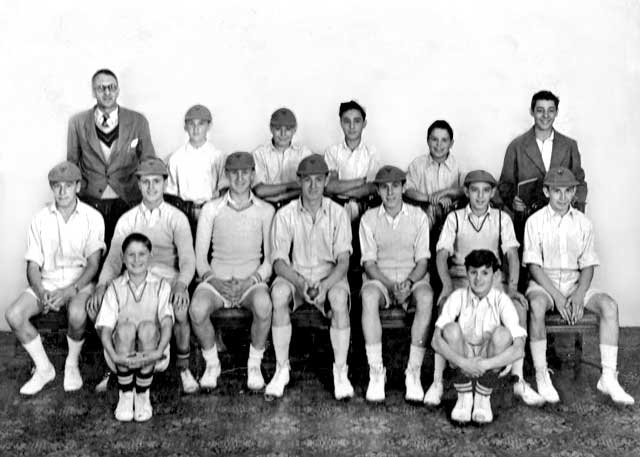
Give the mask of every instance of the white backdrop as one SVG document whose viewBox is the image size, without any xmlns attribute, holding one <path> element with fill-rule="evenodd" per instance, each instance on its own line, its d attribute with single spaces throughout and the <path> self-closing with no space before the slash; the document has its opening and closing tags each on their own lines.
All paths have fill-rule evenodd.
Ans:
<svg viewBox="0 0 640 457">
<path fill-rule="evenodd" d="M 267 139 L 269 114 L 283 104 L 292 108 L 300 121 L 297 139 L 319 152 L 327 145 L 340 140 L 337 110 L 339 102 L 356 97 L 368 110 L 369 122 L 365 139 L 377 146 L 383 161 L 404 167 L 426 148 L 426 126 L 436 118 L 448 119 L 455 131 L 454 153 L 469 169 L 483 167 L 498 175 L 508 141 L 531 126 L 528 107 L 532 93 L 546 87 L 561 96 L 557 129 L 578 140 L 590 189 L 587 212 L 596 226 L 598 248 L 603 266 L 596 271 L 595 285 L 611 292 L 619 301 L 623 326 L 640 325 L 640 303 L 634 291 L 639 279 L 640 229 L 636 180 L 640 162 L 640 3 L 630 0 L 556 2 L 544 0 L 533 2 L 455 0 L 444 2 L 343 2 L 247 1 L 241 2 L 181 1 L 166 9 L 155 3 L 114 0 L 96 7 L 92 1 L 22 2 L 0 5 L 1 91 L 0 134 L 0 312 L 26 286 L 24 257 L 26 230 L 33 214 L 51 198 L 45 176 L 50 167 L 65 158 L 67 121 L 74 112 L 91 107 L 90 76 L 98 67 L 111 67 L 120 78 L 122 105 L 141 111 L 148 117 L 157 154 L 164 158 L 184 141 L 183 114 L 190 105 L 203 102 L 213 110 L 214 123 L 210 138 L 222 151 L 250 150 Z M 8 326 L 0 318 L 0 329 Z"/>
</svg>

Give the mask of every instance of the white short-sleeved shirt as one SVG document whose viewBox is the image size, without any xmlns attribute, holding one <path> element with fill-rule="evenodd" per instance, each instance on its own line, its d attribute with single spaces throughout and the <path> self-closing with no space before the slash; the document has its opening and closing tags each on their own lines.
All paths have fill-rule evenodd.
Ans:
<svg viewBox="0 0 640 457">
<path fill-rule="evenodd" d="M 292 264 L 293 268 L 308 280 L 313 281 L 321 280 L 327 276 L 336 263 L 339 255 L 344 252 L 352 253 L 352 238 L 350 222 L 347 214 L 343 207 L 323 196 L 321 207 L 317 211 L 315 224 L 310 214 L 303 206 L 300 198 L 287 204 L 275 214 L 271 231 L 271 246 L 272 263 L 279 259 Z M 291 251 L 291 261 L 289 255 Z"/>
<path fill-rule="evenodd" d="M 368 210 L 363 216 L 360 222 L 359 235 L 361 250 L 361 263 L 363 264 L 368 261 L 375 261 L 383 274 L 393 281 L 403 281 L 413 269 L 418 261 L 430 258 L 429 243 L 429 226 L 426 214 L 419 208 L 413 205 L 403 204 L 401 210 L 395 217 L 391 217 L 385 210 L 383 205 Z"/>
<path fill-rule="evenodd" d="M 414 189 L 425 194 L 431 194 L 438 191 L 455 187 L 459 187 L 463 186 L 465 175 L 455 157 L 450 153 L 446 160 L 440 164 L 433 160 L 430 154 L 420 156 L 412 161 L 408 169 L 405 190 Z"/>
<path fill-rule="evenodd" d="M 578 280 L 580 271 L 586 267 L 599 265 L 599 259 L 595 249 L 593 225 L 584 214 L 571 207 L 567 214 L 560 216 L 548 204 L 528 218 L 525 227 L 523 259 L 523 265 L 534 264 L 541 266 L 551 280 L 558 283 Z"/>
<path fill-rule="evenodd" d="M 361 141 L 357 148 L 352 151 L 343 140 L 343 142 L 330 146 L 325 150 L 324 155 L 329 170 L 337 172 L 338 179 L 343 180 L 356 179 L 366 177 L 368 181 L 372 181 L 380 167 L 376 150 L 370 146 Z"/>
<path fill-rule="evenodd" d="M 485 342 L 485 333 L 492 333 L 498 326 L 502 325 L 508 329 L 514 339 L 520 337 L 526 337 L 527 333 L 525 329 L 520 326 L 518 317 L 515 307 L 507 294 L 492 288 L 486 296 L 481 299 L 474 294 L 469 287 L 457 289 L 448 297 L 438 318 L 435 325 L 438 329 L 443 329 L 447 324 L 458 321 L 466 342 L 472 345 L 479 345 Z"/>
<path fill-rule="evenodd" d="M 483 249 L 490 250 L 499 258 L 499 248 L 498 243 L 501 238 L 501 251 L 506 253 L 510 248 L 519 248 L 519 243 L 516 238 L 512 221 L 508 214 L 497 209 L 489 208 L 483 216 L 477 216 L 473 214 L 469 205 L 467 207 L 448 214 L 444 224 L 435 251 L 446 250 L 453 258 L 453 262 L 456 267 L 464 267 L 464 259 L 472 250 Z"/>
<path fill-rule="evenodd" d="M 104 236 L 104 220 L 99 212 L 78 199 L 76 208 L 66 222 L 53 203 L 42 209 L 34 216 L 29 228 L 25 260 L 35 262 L 41 269 L 41 275 L 45 289 L 50 290 L 68 286 L 74 282 L 82 273 L 87 264 L 88 257 L 97 251 L 105 249 Z"/>
<path fill-rule="evenodd" d="M 107 287 L 100 310 L 96 319 L 95 327 L 101 327 L 116 328 L 118 322 L 129 321 L 137 325 L 144 321 L 156 322 L 158 326 L 164 317 L 169 317 L 174 320 L 173 308 L 169 301 L 171 290 L 170 283 L 149 271 L 143 283 L 136 287 L 130 280 L 127 271 L 117 278 Z"/>
<path fill-rule="evenodd" d="M 278 151 L 270 141 L 254 150 L 253 155 L 255 162 L 255 176 L 253 184 L 255 186 L 259 184 L 280 184 L 295 181 L 297 178 L 296 172 L 300 161 L 312 153 L 310 149 L 303 145 L 292 143 L 290 147 L 283 152 Z"/>
<path fill-rule="evenodd" d="M 192 201 L 200 204 L 212 199 L 220 186 L 220 183 L 224 181 L 224 168 L 225 154 L 206 141 L 201 147 L 195 149 L 188 141 L 171 155 L 167 161 L 169 174 L 167 182 L 166 193 L 177 196 L 186 201 Z"/>
</svg>

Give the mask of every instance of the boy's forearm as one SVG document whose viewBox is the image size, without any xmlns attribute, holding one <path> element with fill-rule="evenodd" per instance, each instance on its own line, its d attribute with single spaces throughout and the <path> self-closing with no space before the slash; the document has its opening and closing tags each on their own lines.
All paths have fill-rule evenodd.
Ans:
<svg viewBox="0 0 640 457">
<path fill-rule="evenodd" d="M 590 266 L 584 268 L 580 271 L 577 288 L 584 293 L 588 290 L 591 284 L 594 274 L 594 266 Z"/>
<path fill-rule="evenodd" d="M 448 262 L 449 252 L 443 249 L 437 250 L 436 259 L 436 265 L 437 271 L 444 290 L 445 288 L 452 289 L 452 282 L 451 277 L 448 270 Z"/>
<path fill-rule="evenodd" d="M 435 352 L 439 354 L 449 362 L 459 367 L 463 364 L 466 358 L 462 355 L 453 350 L 442 336 L 442 330 L 436 327 L 432 341 L 432 347 Z"/>
<path fill-rule="evenodd" d="M 405 196 L 412 200 L 419 202 L 428 202 L 429 200 L 429 195 L 421 192 L 416 189 L 407 189 L 404 193 Z"/>
<path fill-rule="evenodd" d="M 326 187 L 326 191 L 328 194 L 335 195 L 343 194 L 357 189 L 367 184 L 365 178 L 355 178 L 357 179 L 341 180 L 337 179 L 333 179 L 328 183 Z"/>
<path fill-rule="evenodd" d="M 348 269 L 349 263 L 349 252 L 345 253 L 342 253 L 338 255 L 337 263 L 333 268 L 328 276 L 323 279 L 323 281 L 327 287 L 329 289 L 334 286 L 337 282 L 346 277 Z"/>
<path fill-rule="evenodd" d="M 38 292 L 43 290 L 41 271 L 41 268 L 35 263 L 31 261 L 28 261 L 27 266 L 27 279 L 30 286 L 34 291 Z"/>
<path fill-rule="evenodd" d="M 157 349 L 161 352 L 165 352 L 164 351 L 170 342 L 172 334 L 173 326 L 173 321 L 170 317 L 166 316 L 161 320 L 160 338 Z"/>
<path fill-rule="evenodd" d="M 407 277 L 412 283 L 414 283 L 424 278 L 427 272 L 427 259 L 420 259 L 416 264 Z"/>
<path fill-rule="evenodd" d="M 366 261 L 364 264 L 364 269 L 368 277 L 371 279 L 380 281 L 387 289 L 391 289 L 394 285 L 394 282 L 381 272 L 380 268 L 375 261 Z"/>
<path fill-rule="evenodd" d="M 510 248 L 506 253 L 507 260 L 508 264 L 508 285 L 509 289 L 517 289 L 519 278 L 520 266 L 518 253 L 516 248 Z"/>
<path fill-rule="evenodd" d="M 502 368 L 524 357 L 524 337 L 520 337 L 515 339 L 511 345 L 501 353 L 485 360 L 485 368 L 488 370 L 493 370 Z"/>
</svg>

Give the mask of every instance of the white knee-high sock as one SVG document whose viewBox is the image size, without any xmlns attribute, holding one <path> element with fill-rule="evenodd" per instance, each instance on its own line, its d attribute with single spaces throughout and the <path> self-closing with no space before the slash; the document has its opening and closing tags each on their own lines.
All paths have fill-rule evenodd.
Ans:
<svg viewBox="0 0 640 457">
<path fill-rule="evenodd" d="M 377 343 L 375 344 L 365 345 L 365 349 L 368 363 L 370 367 L 379 368 L 383 368 L 382 349 L 382 343 Z"/>
<path fill-rule="evenodd" d="M 348 351 L 349 347 L 350 337 L 350 327 L 343 329 L 338 329 L 331 327 L 330 330 L 330 338 L 334 352 L 335 365 L 338 367 L 342 367 L 346 364 Z"/>
<path fill-rule="evenodd" d="M 73 365 L 77 366 L 78 364 L 80 354 L 82 347 L 84 343 L 84 339 L 79 341 L 74 340 L 67 335 L 68 349 L 68 355 L 66 359 L 66 364 Z"/>
<path fill-rule="evenodd" d="M 425 348 L 417 346 L 412 344 L 410 346 L 410 350 L 408 362 L 408 368 L 413 369 L 420 370 L 422 366 L 425 353 Z"/>
<path fill-rule="evenodd" d="M 443 356 L 436 352 L 434 355 L 434 364 L 433 383 L 442 383 L 442 379 L 444 370 L 446 366 L 446 361 Z"/>
<path fill-rule="evenodd" d="M 272 337 L 277 363 L 281 365 L 285 363 L 289 360 L 289 350 L 292 332 L 292 327 L 290 323 L 288 325 L 276 327 L 272 327 Z"/>
<path fill-rule="evenodd" d="M 248 361 L 247 366 L 250 367 L 255 366 L 260 367 L 264 352 L 264 348 L 262 349 L 257 349 L 251 344 L 250 344 Z"/>
<path fill-rule="evenodd" d="M 218 354 L 217 346 L 214 344 L 211 348 L 202 350 L 202 354 L 205 361 L 207 367 L 210 366 L 215 366 L 220 364 Z"/>
<path fill-rule="evenodd" d="M 613 375 L 615 376 L 617 368 L 617 360 L 618 346 L 600 344 L 600 353 L 601 357 L 602 373 L 605 375 Z"/>
<path fill-rule="evenodd" d="M 23 346 L 32 359 L 35 365 L 37 370 L 42 370 L 46 371 L 53 368 L 53 366 L 48 358 L 44 349 L 40 335 L 39 335 L 28 343 L 23 344 Z"/>
</svg>

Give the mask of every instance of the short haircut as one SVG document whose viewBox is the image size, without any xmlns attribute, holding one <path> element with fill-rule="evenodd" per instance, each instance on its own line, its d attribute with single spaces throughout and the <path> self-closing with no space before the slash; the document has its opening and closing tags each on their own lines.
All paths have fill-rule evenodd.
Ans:
<svg viewBox="0 0 640 457">
<path fill-rule="evenodd" d="M 129 245 L 135 242 L 138 242 L 144 245 L 150 253 L 152 250 L 152 244 L 149 238 L 145 235 L 141 233 L 137 232 L 133 232 L 128 235 L 124 240 L 122 244 L 122 253 L 124 254 Z"/>
<path fill-rule="evenodd" d="M 434 129 L 442 129 L 446 130 L 449 134 L 451 140 L 453 140 L 453 130 L 449 123 L 447 121 L 443 120 L 436 120 L 428 127 L 427 136 L 428 137 L 429 137 Z"/>
<path fill-rule="evenodd" d="M 116 83 L 118 83 L 118 79 L 114 72 L 109 69 L 105 68 L 104 68 L 97 70 L 93 75 L 91 79 L 91 81 L 93 86 L 94 80 L 95 82 L 96 77 L 102 74 L 107 75 L 113 77 L 116 81 Z"/>
<path fill-rule="evenodd" d="M 533 111 L 535 107 L 537 101 L 544 100 L 553 101 L 557 110 L 559 106 L 559 99 L 556 95 L 551 92 L 546 90 L 542 90 L 534 94 L 531 100 L 531 111 Z"/>
<path fill-rule="evenodd" d="M 349 100 L 351 101 L 341 103 L 339 107 L 339 116 L 341 119 L 344 113 L 350 110 L 357 110 L 361 113 L 363 120 L 366 120 L 366 112 L 362 106 L 354 100 Z"/>
<path fill-rule="evenodd" d="M 477 268 L 486 267 L 490 268 L 495 272 L 499 267 L 498 260 L 492 251 L 484 249 L 471 251 L 465 258 L 465 266 L 467 270 L 470 268 Z"/>
</svg>

